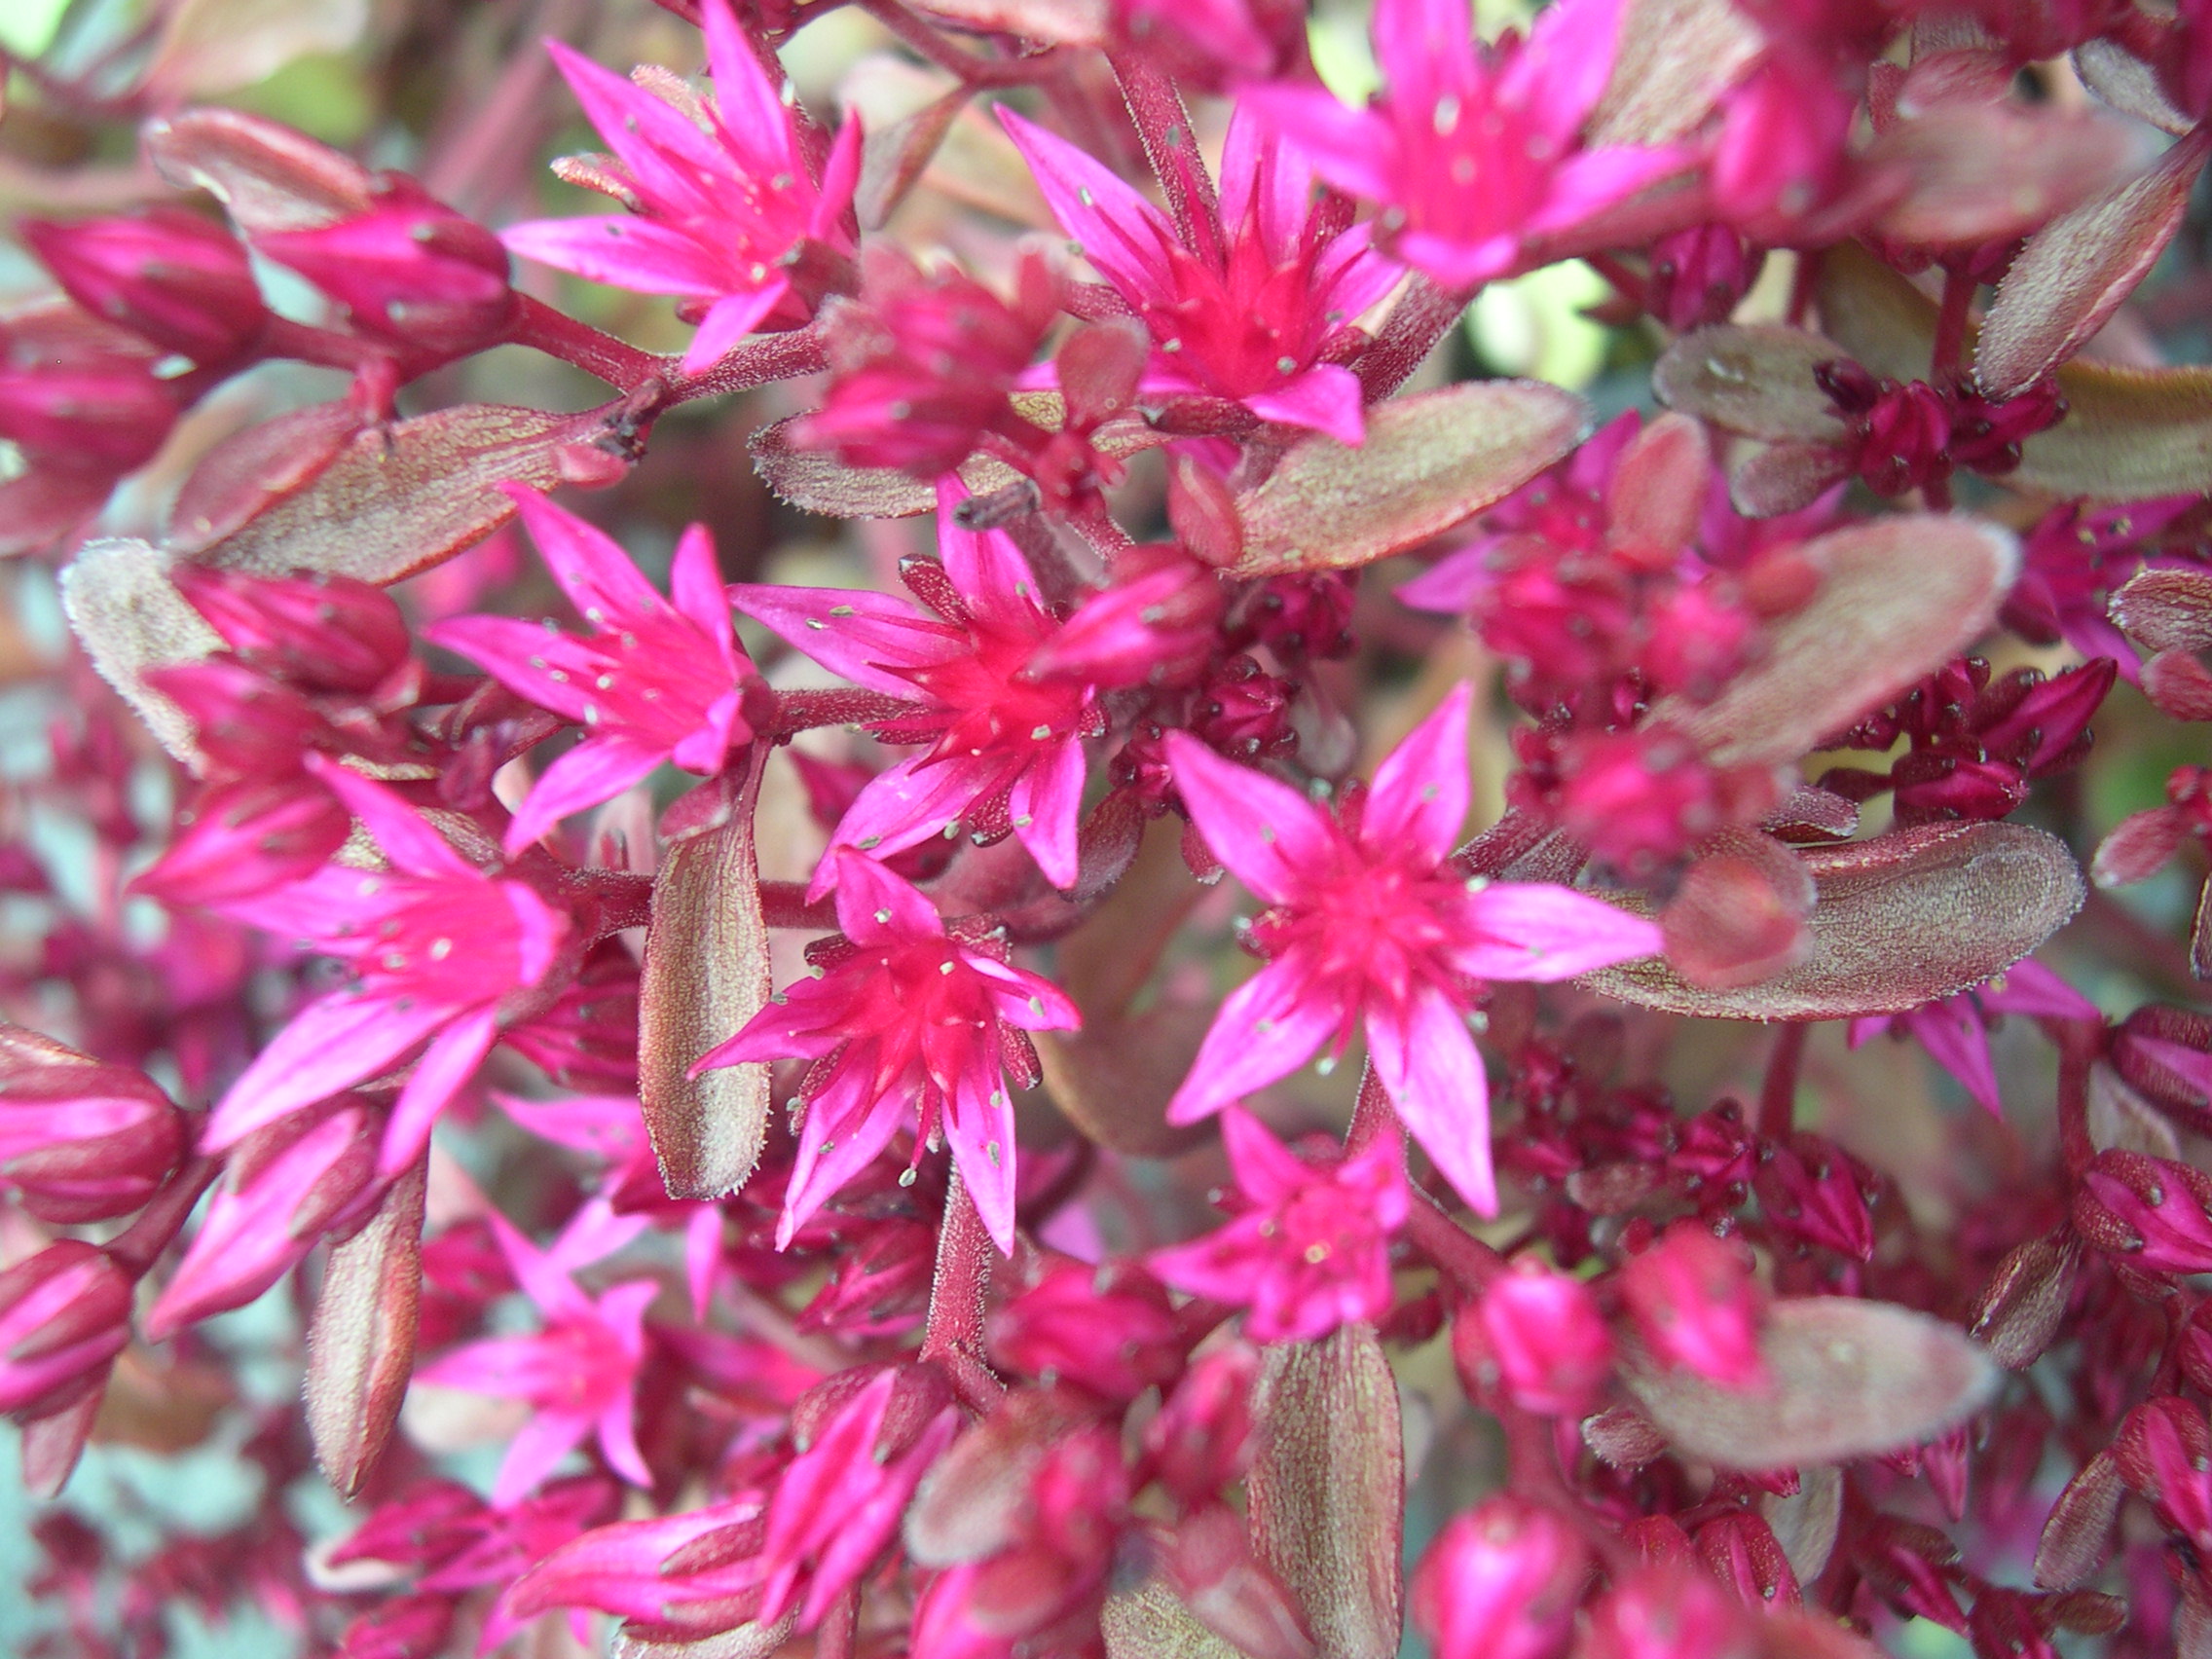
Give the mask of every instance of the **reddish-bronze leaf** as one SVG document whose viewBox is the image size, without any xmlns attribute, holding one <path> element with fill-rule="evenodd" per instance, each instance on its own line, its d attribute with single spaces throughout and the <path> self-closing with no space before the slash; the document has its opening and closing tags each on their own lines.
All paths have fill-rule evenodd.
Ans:
<svg viewBox="0 0 2212 1659">
<path fill-rule="evenodd" d="M 1031 1036 L 1043 1068 L 1045 1086 L 1058 1107 L 1091 1142 L 1131 1157 L 1168 1158 L 1189 1150 L 1212 1132 L 1207 1124 L 1174 1125 L 1165 1121 L 1165 1105 L 1183 1080 L 1211 1021 L 1212 1010 L 1178 1004 L 1163 1004 L 1132 1018 L 1088 1020 L 1079 1032 L 1037 1032 Z"/>
<path fill-rule="evenodd" d="M 1875 375 L 1903 382 L 1926 377 L 1930 370 L 1936 313 L 1935 303 L 1891 267 L 1875 259 L 1856 241 L 1846 241 L 1822 251 L 1817 294 L 1822 332 L 1851 358 Z"/>
<path fill-rule="evenodd" d="M 276 575 L 303 569 L 385 585 L 431 567 L 481 539 L 513 515 L 513 504 L 498 486 L 512 481 L 545 492 L 579 475 L 578 455 L 619 469 L 627 465 L 624 442 L 603 412 L 563 413 L 471 403 L 358 432 L 307 483 L 196 556 L 203 564 Z"/>
<path fill-rule="evenodd" d="M 1798 1490 L 1792 1493 L 1762 1493 L 1758 1505 L 1800 1584 L 1811 1585 L 1825 1568 L 1836 1543 L 1840 1526 L 1843 1478 L 1839 1469 L 1821 1465 L 1800 1470 Z"/>
<path fill-rule="evenodd" d="M 1729 86 L 1744 73 L 1763 49 L 1762 35 L 1745 13 L 1726 0 L 1629 0 L 1622 10 L 1618 43 L 1607 87 L 1585 133 L 1590 146 L 1663 144 L 1685 135 L 1701 124 Z"/>
<path fill-rule="evenodd" d="M 2098 1451 L 2074 1476 L 2053 1505 L 2040 1538 L 2033 1566 L 2034 1582 L 2046 1589 L 2059 1590 L 2077 1588 L 2095 1577 L 2103 1565 L 2110 1537 L 2125 1490 L 2125 1483 L 2110 1450 Z"/>
<path fill-rule="evenodd" d="M 2025 442 L 2021 464 L 2002 481 L 2043 495 L 2107 500 L 2134 500 L 2168 495 L 2202 493 L 2212 475 L 2212 368 L 2131 369 L 2078 360 L 2057 371 L 2058 384 L 2070 409 L 2065 419 Z"/>
<path fill-rule="evenodd" d="M 1876 221 L 1883 236 L 1924 246 L 1962 246 L 2021 235 L 2106 188 L 2126 164 L 2130 147 L 2124 128 L 2097 111 L 2005 102 L 1944 104 L 1897 123 L 1874 138 L 1863 159 L 1868 167 L 1898 166 L 1911 182 Z"/>
<path fill-rule="evenodd" d="M 425 1164 L 420 1161 L 388 1188 L 373 1216 L 356 1233 L 332 1248 L 308 1332 L 308 1359 L 304 1394 L 305 1414 L 318 1462 L 340 1495 L 351 1498 L 373 1469 L 396 1422 L 413 1365 L 421 1275 L 420 1255 L 425 1195 Z"/>
<path fill-rule="evenodd" d="M 1107 1599 L 1099 1621 L 1109 1659 L 1240 1659 L 1240 1651 L 1205 1627 L 1160 1578 L 1152 1577 L 1131 1590 L 1118 1592 Z"/>
<path fill-rule="evenodd" d="M 221 639 L 184 599 L 166 574 L 166 559 L 149 544 L 136 539 L 109 538 L 87 543 L 59 578 L 63 607 L 73 629 L 98 672 L 132 707 L 170 755 L 191 766 L 199 759 L 191 722 L 174 703 L 147 688 L 140 677 L 146 670 L 200 660 L 222 646 Z"/>
<path fill-rule="evenodd" d="M 2042 1354 L 2054 1338 L 2065 1313 L 2082 1254 L 2080 1244 L 2066 1229 L 2017 1245 L 2005 1259 L 1974 1304 L 1970 1331 L 1987 1346 L 1996 1363 L 2009 1370 L 2022 1370 Z"/>
<path fill-rule="evenodd" d="M 1652 371 L 1654 389 L 1663 403 L 1733 432 L 1768 441 L 1840 445 L 1849 437 L 1846 424 L 1813 376 L 1817 366 L 1848 354 L 1824 336 L 1786 326 L 1718 324 L 1692 331 L 1671 346 Z"/>
<path fill-rule="evenodd" d="M 1658 958 L 1601 971 L 1578 981 L 1594 991 L 1663 1012 L 1707 1017 L 1803 1020 L 1839 1018 L 1903 1011 L 1976 985 L 2031 952 L 2078 909 L 2085 893 L 2080 871 L 2066 845 L 2042 830 L 2009 823 L 1925 825 L 1860 842 L 1800 850 L 1819 896 L 1810 919 L 1813 946 L 1802 963 L 1760 984 L 1717 991 L 1692 986 Z M 1616 895 L 1614 901 L 1641 911 L 1641 901 Z"/>
<path fill-rule="evenodd" d="M 1986 1402 L 2001 1374 L 1985 1350 L 1954 1326 L 1896 1305 L 1823 1296 L 1774 1303 L 1759 1346 L 1773 1382 L 1766 1391 L 1723 1390 L 1685 1369 L 1632 1363 L 1621 1374 L 1645 1413 L 1678 1452 L 1724 1468 L 1766 1469 L 1833 1463 L 1923 1443 L 1955 1425 Z"/>
<path fill-rule="evenodd" d="M 146 155 L 163 177 L 180 189 L 203 189 L 220 201 L 247 235 L 316 229 L 369 211 L 375 204 L 372 174 L 358 163 L 284 125 L 238 110 L 210 106 L 151 122 L 142 133 Z"/>
<path fill-rule="evenodd" d="M 766 745 L 759 745 L 729 814 L 714 827 L 675 842 L 655 877 L 643 969 L 640 1016 L 640 1095 L 666 1190 L 674 1197 L 708 1201 L 740 1188 L 757 1162 L 770 1112 L 770 1065 L 748 1061 L 687 1077 L 691 1064 L 733 1034 L 766 1004 L 771 988 L 767 931 L 761 908 L 754 818 Z"/>
<path fill-rule="evenodd" d="M 1812 443 L 1785 442 L 1771 445 L 1746 458 L 1730 476 L 1731 502 L 1743 515 L 1755 518 L 1774 517 L 1809 506 L 1825 491 L 1853 475 L 1853 455 L 1847 448 Z"/>
<path fill-rule="evenodd" d="M 2098 332 L 2157 261 L 2180 226 L 2195 179 L 2212 148 L 2212 132 L 2199 132 L 2172 148 L 2150 170 L 2050 221 L 2033 235 L 2008 270 L 1984 320 L 1974 355 L 1974 378 L 1988 396 L 2009 397 L 2065 360 Z"/>
<path fill-rule="evenodd" d="M 2084 86 L 2107 105 L 2176 137 L 2189 133 L 2194 126 L 2194 119 L 2173 106 L 2156 69 L 2114 40 L 2101 37 L 2084 43 L 2073 53 L 2073 63 Z"/>
<path fill-rule="evenodd" d="M 2112 621 L 2130 636 L 2154 651 L 2212 649 L 2212 574 L 2198 570 L 2147 569 L 2136 573 L 2114 594 L 2109 608 Z"/>
<path fill-rule="evenodd" d="M 2018 568 L 2017 544 L 2006 531 L 1958 516 L 1895 515 L 1839 530 L 1805 544 L 1798 553 L 1823 578 L 1814 600 L 1771 628 L 1766 654 L 1704 706 L 1664 699 L 1652 712 L 1697 742 L 1716 765 L 1754 765 L 1791 762 L 1879 708 L 1971 645 L 1988 627 Z"/>
<path fill-rule="evenodd" d="M 1589 426 L 1589 408 L 1571 392 L 1541 383 L 1501 381 L 1458 385 L 1383 403 L 1369 410 L 1365 442 L 1355 450 L 1318 433 L 1294 444 L 1266 482 L 1237 498 L 1245 543 L 1235 575 L 1259 576 L 1363 566 L 1437 535 L 1499 499 L 1567 454 Z"/>
<path fill-rule="evenodd" d="M 1261 1558 L 1300 1602 L 1321 1659 L 1394 1659 L 1401 1639 L 1404 1453 L 1396 1381 L 1371 1326 L 1347 1324 L 1319 1342 L 1271 1346 L 1253 1408 L 1261 1448 L 1247 1483 L 1253 1540 Z"/>
</svg>

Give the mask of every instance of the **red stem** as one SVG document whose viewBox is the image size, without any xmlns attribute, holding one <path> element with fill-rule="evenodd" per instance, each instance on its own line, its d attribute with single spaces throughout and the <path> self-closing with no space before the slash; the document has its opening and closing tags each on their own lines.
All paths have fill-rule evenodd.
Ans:
<svg viewBox="0 0 2212 1659">
<path fill-rule="evenodd" d="M 1016 58 L 989 59 L 962 51 L 907 12 L 897 0 L 862 0 L 864 9 L 923 58 L 954 75 L 970 88 L 989 88 L 1032 84 L 1057 73 L 1067 55 L 1059 48 L 1051 48 Z"/>
<path fill-rule="evenodd" d="M 1418 273 L 1392 307 L 1374 343 L 1360 358 L 1354 370 L 1361 383 L 1364 401 L 1371 405 L 1391 394 L 1413 374 L 1466 309 L 1472 291 L 1442 289 Z"/>
<path fill-rule="evenodd" d="M 668 369 L 667 359 L 632 347 L 528 295 L 517 294 L 517 307 L 506 337 L 508 343 L 529 347 L 568 363 L 628 392 Z"/>
<path fill-rule="evenodd" d="M 129 1228 L 106 1248 L 110 1258 L 134 1277 L 143 1275 L 176 1236 L 202 1196 L 221 1172 L 225 1161 L 218 1158 L 197 1157 L 186 1163 L 155 1196 Z"/>
<path fill-rule="evenodd" d="M 2087 1021 L 2051 1019 L 2040 1022 L 2061 1051 L 2057 1087 L 2057 1107 L 2060 1147 L 2069 1179 L 2079 1180 L 2096 1153 L 2087 1124 L 2089 1068 L 2104 1044 L 2103 1027 Z"/>
<path fill-rule="evenodd" d="M 1809 1026 L 1803 1022 L 1790 1022 L 1782 1028 L 1770 1057 L 1759 1096 L 1757 1125 L 1760 1134 L 1776 1141 L 1788 1138 L 1793 1128 L 1795 1096 Z"/>
<path fill-rule="evenodd" d="M 952 1167 L 939 1236 L 936 1269 L 920 1358 L 944 1364 L 957 1388 L 976 1385 L 977 1372 L 990 1379 L 982 1360 L 985 1305 L 993 1244 L 956 1165 Z"/>
<path fill-rule="evenodd" d="M 1932 379 L 1960 367 L 1971 305 L 1977 285 L 1972 277 L 1959 269 L 1946 269 L 1941 299 L 1936 320 L 1932 358 Z"/>
<path fill-rule="evenodd" d="M 1416 1250 L 1464 1293 L 1478 1296 L 1491 1279 L 1506 1269 L 1502 1256 L 1456 1223 L 1432 1198 L 1417 1186 L 1412 1191 L 1407 1232 Z"/>
</svg>

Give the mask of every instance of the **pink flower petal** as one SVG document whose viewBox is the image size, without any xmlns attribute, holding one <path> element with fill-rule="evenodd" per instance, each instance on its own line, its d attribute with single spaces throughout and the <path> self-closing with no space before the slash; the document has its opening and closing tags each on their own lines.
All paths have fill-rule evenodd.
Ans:
<svg viewBox="0 0 2212 1659">
<path fill-rule="evenodd" d="M 1493 883 L 1468 896 L 1464 908 L 1475 940 L 1453 950 L 1451 959 L 1459 970 L 1477 978 L 1556 982 L 1618 963 L 1659 954 L 1664 944 L 1657 926 L 1590 896 L 1558 885 Z"/>
<path fill-rule="evenodd" d="M 1056 220 L 1088 259 L 1125 298 L 1165 305 L 1175 298 L 1175 285 L 1165 251 L 1179 241 L 1166 218 L 1108 168 L 1071 144 L 1000 105 L 997 110 L 1001 122 L 1027 163 Z"/>
<path fill-rule="evenodd" d="M 1498 1206 L 1493 1163 L 1486 1073 L 1459 1009 L 1439 991 L 1417 992 L 1406 1009 L 1371 1008 L 1365 1020 L 1369 1046 L 1376 1071 L 1409 1133 L 1427 1153 L 1456 1191 L 1481 1215 L 1495 1215 Z"/>
<path fill-rule="evenodd" d="M 882 859 L 939 835 L 978 800 L 999 789 L 1004 776 L 1001 764 L 988 757 L 978 761 L 964 756 L 940 760 L 918 755 L 897 764 L 872 778 L 847 809 L 835 831 L 831 851 L 858 850 Z M 822 897 L 840 876 L 843 865 L 827 855 L 818 866 L 807 896 L 810 903 Z"/>
<path fill-rule="evenodd" d="M 780 276 L 771 276 L 756 288 L 731 293 L 718 299 L 705 315 L 682 361 L 682 372 L 691 376 L 704 373 L 747 338 L 790 292 L 789 281 Z"/>
<path fill-rule="evenodd" d="M 229 1088 L 211 1115 L 201 1145 L 209 1154 L 224 1151 L 253 1131 L 378 1074 L 455 1014 L 451 1007 L 409 998 L 374 996 L 342 989 L 306 1006 L 271 1042 Z"/>
<path fill-rule="evenodd" d="M 1038 631 L 1045 620 L 1037 580 L 1029 564 L 1010 535 L 1002 531 L 971 532 L 958 526 L 954 511 L 970 495 L 955 473 L 938 482 L 938 526 L 940 554 L 946 574 L 974 616 L 1018 633 Z"/>
<path fill-rule="evenodd" d="M 856 1067 L 848 1067 L 809 1102 L 777 1233 L 777 1249 L 786 1249 L 801 1225 L 879 1155 L 912 1112 L 912 1102 L 897 1093 L 876 1095 L 872 1080 Z"/>
<path fill-rule="evenodd" d="M 866 590 L 797 588 L 761 584 L 735 584 L 726 591 L 733 607 L 783 638 L 789 645 L 840 677 L 865 687 L 907 698 L 915 694 L 914 683 L 896 670 L 932 667 L 966 653 L 966 640 L 959 631 L 922 615 L 911 603 Z"/>
<path fill-rule="evenodd" d="M 1199 741 L 1180 732 L 1169 732 L 1166 741 L 1172 775 L 1192 821 L 1209 849 L 1255 894 L 1272 903 L 1284 902 L 1316 880 L 1326 878 L 1342 841 L 1336 825 L 1296 792 L 1253 769 L 1231 762 Z"/>
<path fill-rule="evenodd" d="M 392 1177 L 411 1166 L 426 1146 L 434 1119 L 476 1073 L 498 1034 L 495 1013 L 488 1009 L 461 1018 L 433 1039 L 413 1070 L 394 1104 L 380 1153 L 378 1173 Z"/>
<path fill-rule="evenodd" d="M 1379 767 L 1360 819 L 1359 840 L 1372 855 L 1383 856 L 1398 848 L 1416 848 L 1435 864 L 1442 864 L 1456 847 L 1468 811 L 1467 736 L 1473 689 L 1465 682 L 1457 682 L 1438 707 L 1399 743 Z"/>
<path fill-rule="evenodd" d="M 1337 1037 L 1348 1012 L 1333 1003 L 1321 987 L 1305 981 L 1285 962 L 1271 963 L 1226 998 L 1185 1080 L 1167 1105 L 1167 1121 L 1181 1124 L 1198 1121 L 1291 1073 Z"/>
<path fill-rule="evenodd" d="M 496 1508 L 509 1508 L 537 1489 L 561 1462 L 591 1433 L 594 1425 L 590 1417 L 569 1412 L 540 1410 L 531 1416 L 511 1442 L 495 1480 L 491 1500 Z"/>
<path fill-rule="evenodd" d="M 1075 886 L 1079 875 L 1078 829 L 1086 767 L 1083 743 L 1072 737 L 1041 749 L 1017 779 L 1009 797 L 1016 836 L 1052 886 L 1065 892 Z"/>
<path fill-rule="evenodd" d="M 610 735 L 586 740 L 556 759 L 539 777 L 503 836 L 502 851 L 511 860 L 541 839 L 564 818 L 607 802 L 648 776 L 668 756 L 622 737 Z"/>
<path fill-rule="evenodd" d="M 512 254 L 584 278 L 638 293 L 707 299 L 721 293 L 728 277 L 724 267 L 690 238 L 668 227 L 633 215 L 617 213 L 572 219 L 530 221 L 508 226 L 498 235 Z"/>
<path fill-rule="evenodd" d="M 1350 370 L 1336 364 L 1321 364 L 1309 368 L 1275 388 L 1248 395 L 1242 400 L 1246 408 L 1266 420 L 1318 431 L 1353 448 L 1364 441 L 1363 392 L 1359 380 Z"/>
<path fill-rule="evenodd" d="M 394 866 L 406 873 L 426 877 L 455 877 L 474 881 L 481 875 L 423 817 L 388 788 L 314 752 L 303 756 L 302 765 L 326 786 L 362 823 Z"/>
<path fill-rule="evenodd" d="M 841 930 L 858 944 L 869 945 L 915 936 L 942 938 L 945 932 L 939 911 L 928 897 L 875 860 L 844 848 L 832 848 L 825 860 L 834 865 L 836 887 L 835 906 Z"/>
<path fill-rule="evenodd" d="M 552 502 L 528 486 L 512 483 L 501 486 L 536 545 L 547 568 L 580 616 L 599 631 L 643 619 L 670 619 L 671 608 L 618 542 L 595 526 Z"/>
<path fill-rule="evenodd" d="M 1994 1115 L 2003 1115 L 2003 1103 L 1984 1026 L 1970 998 L 1964 995 L 1910 1010 L 1900 1019 L 1930 1056 L 1963 1086 L 1972 1097 Z"/>
<path fill-rule="evenodd" d="M 1015 1213 L 1015 1126 L 1011 1094 L 994 1053 L 972 1044 L 969 1062 L 960 1072 L 943 1128 L 951 1153 L 983 1225 L 1002 1253 L 1013 1255 Z"/>
</svg>

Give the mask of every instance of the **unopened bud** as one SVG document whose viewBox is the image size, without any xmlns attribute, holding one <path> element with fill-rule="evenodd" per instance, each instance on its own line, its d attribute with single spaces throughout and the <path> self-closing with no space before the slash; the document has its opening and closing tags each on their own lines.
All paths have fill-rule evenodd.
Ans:
<svg viewBox="0 0 2212 1659">
<path fill-rule="evenodd" d="M 77 222 L 24 221 L 18 226 L 25 241 L 64 290 L 84 310 L 131 332 L 163 350 L 178 353 L 202 367 L 223 367 L 242 355 L 268 317 L 245 249 L 224 227 L 184 208 L 163 205 L 129 216 Z"/>
<path fill-rule="evenodd" d="M 1765 1384 L 1767 1372 L 1757 1345 L 1764 1304 L 1759 1287 L 1737 1251 L 1695 1224 L 1678 1222 L 1650 1250 L 1630 1259 L 1620 1272 L 1621 1292 L 1643 1341 L 1660 1362 L 1682 1366 L 1723 1387 L 1746 1391 Z"/>
<path fill-rule="evenodd" d="M 355 579 L 310 572 L 276 578 L 180 562 L 170 572 L 175 586 L 244 664 L 307 690 L 367 693 L 387 679 L 410 654 L 410 635 L 398 607 L 383 590 Z"/>
<path fill-rule="evenodd" d="M 1555 1659 L 1566 1652 L 1572 1635 L 1576 1605 L 1589 1575 L 1589 1554 L 1571 1528 L 1554 1512 L 1500 1494 L 1448 1523 L 1421 1560 L 1410 1584 L 1414 1621 L 1432 1641 L 1437 1659 Z"/>
<path fill-rule="evenodd" d="M 1595 1407 L 1610 1376 L 1614 1360 L 1613 1346 L 1592 1292 L 1581 1282 L 1524 1257 L 1485 1287 L 1477 1309 L 1454 1322 L 1454 1354 L 1470 1394 L 1476 1397 L 1500 1386 L 1519 1409 L 1540 1415 L 1580 1417 Z"/>
<path fill-rule="evenodd" d="M 207 905 L 256 896 L 283 883 L 304 878 L 322 866 L 343 846 L 350 828 L 350 815 L 324 787 L 305 776 L 268 780 L 250 779 L 221 784 L 201 793 L 180 816 L 178 832 L 160 860 L 131 883 L 131 890 L 173 905 Z"/>
<path fill-rule="evenodd" d="M 2083 1175 L 2074 1200 L 2074 1224 L 2083 1237 L 2129 1267 L 2152 1272 L 2192 1273 L 2212 1271 L 2212 1178 L 2187 1164 L 2120 1149 L 2100 1152 Z"/>
<path fill-rule="evenodd" d="M 173 1169 L 185 1144 L 185 1121 L 164 1092 L 135 1069 L 103 1064 L 33 1033 L 0 1025 L 0 1185 L 16 1189 L 28 1212 L 52 1223 L 73 1225 L 129 1214 L 144 1203 Z"/>
<path fill-rule="evenodd" d="M 78 1240 L 62 1240 L 0 1273 L 0 1411 L 27 1419 L 48 1416 L 76 1402 L 100 1383 L 108 1364 L 128 1344 L 133 1281 L 103 1250 Z"/>
</svg>

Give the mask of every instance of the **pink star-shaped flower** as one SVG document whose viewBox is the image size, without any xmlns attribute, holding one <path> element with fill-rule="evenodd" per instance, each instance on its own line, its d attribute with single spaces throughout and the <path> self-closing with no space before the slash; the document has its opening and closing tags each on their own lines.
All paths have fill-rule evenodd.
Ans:
<svg viewBox="0 0 2212 1659">
<path fill-rule="evenodd" d="M 953 939 L 928 898 L 870 858 L 833 848 L 836 909 L 846 944 L 830 953 L 820 977 L 792 984 L 731 1038 L 702 1057 L 693 1071 L 791 1056 L 830 1062 L 813 1068 L 802 1089 L 805 1116 L 777 1235 L 782 1248 L 810 1215 L 873 1160 L 902 1126 L 912 1125 L 924 1145 L 943 1136 L 981 1218 L 1000 1249 L 1012 1252 L 1014 1211 L 1014 1119 L 1002 1057 L 1012 1031 L 1075 1029 L 1081 1017 L 1073 1002 L 1049 981 L 990 955 L 983 940 Z"/>
<path fill-rule="evenodd" d="M 799 119 L 786 103 L 722 0 L 711 0 L 700 8 L 714 88 L 713 101 L 697 97 L 667 72 L 626 81 L 555 40 L 546 47 L 612 154 L 612 166 L 592 159 L 570 164 L 566 176 L 622 201 L 630 214 L 526 222 L 507 228 L 500 238 L 512 253 L 633 292 L 678 296 L 701 325 L 682 361 L 685 373 L 698 373 L 766 322 L 803 322 L 820 299 L 793 278 L 810 242 L 849 257 L 855 242 L 848 223 L 861 159 L 861 126 L 845 122 L 816 180 Z"/>
<path fill-rule="evenodd" d="M 668 600 L 660 596 L 612 538 L 522 485 L 506 488 L 558 583 L 593 632 L 581 640 L 519 618 L 480 615 L 452 618 L 424 628 L 424 638 L 472 660 L 513 693 L 586 727 L 587 738 L 544 770 L 504 836 L 510 858 L 542 837 L 560 819 L 614 797 L 666 760 L 703 776 L 719 772 L 731 748 L 754 735 L 742 710 L 746 692 L 760 682 L 734 635 L 712 542 L 702 526 L 687 528 L 673 557 Z"/>
<path fill-rule="evenodd" d="M 1657 927 L 1596 899 L 1553 884 L 1504 884 L 1463 879 L 1448 864 L 1468 804 L 1465 756 L 1471 692 L 1463 683 L 1382 763 L 1370 792 L 1333 818 L 1279 782 L 1227 760 L 1183 732 L 1167 737 L 1171 768 L 1192 822 L 1214 855 L 1271 906 L 1251 928 L 1246 941 L 1269 964 L 1225 1001 L 1167 1114 L 1172 1123 L 1192 1123 L 1290 1073 L 1324 1047 L 1342 1051 L 1355 1020 L 1363 1021 L 1372 1063 L 1405 1124 L 1462 1197 L 1485 1214 L 1496 1210 L 1484 1069 L 1466 1022 L 1486 979 L 1561 980 L 1661 949 Z"/>
</svg>

